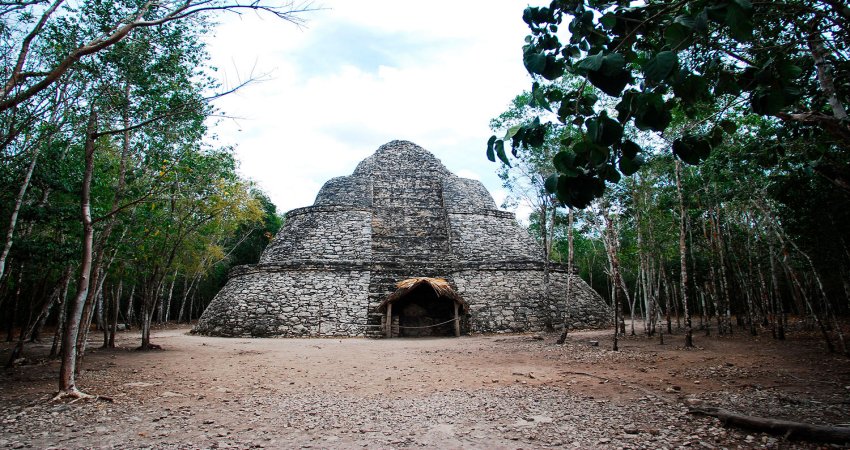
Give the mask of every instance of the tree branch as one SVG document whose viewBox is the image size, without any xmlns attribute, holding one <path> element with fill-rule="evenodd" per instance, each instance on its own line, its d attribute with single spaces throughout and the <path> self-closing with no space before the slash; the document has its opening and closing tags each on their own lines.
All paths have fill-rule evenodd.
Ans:
<svg viewBox="0 0 850 450">
<path fill-rule="evenodd" d="M 209 11 L 230 11 L 245 9 L 270 13 L 279 18 L 298 25 L 304 21 L 295 16 L 301 13 L 316 10 L 308 5 L 287 9 L 260 5 L 258 0 L 248 4 L 234 3 L 206 6 L 212 0 L 207 0 L 193 3 L 189 0 L 176 7 L 159 19 L 153 20 L 142 20 L 142 18 L 156 2 L 150 0 L 141 6 L 129 21 L 122 25 L 116 27 L 108 37 L 94 39 L 74 50 L 60 61 L 53 69 L 48 71 L 43 79 L 14 96 L 7 97 L 10 91 L 21 81 L 14 75 L 3 89 L 3 99 L 0 103 L 0 113 L 27 100 L 55 82 L 70 69 L 72 65 L 83 57 L 97 52 L 113 45 L 125 38 L 136 28 L 143 27 L 153 27 Z M 32 37 L 28 42 L 25 38 L 25 52 L 22 48 L 23 61 L 28 50 L 30 41 L 36 36 L 44 24 L 40 22 L 40 28 L 38 25 L 31 33 Z M 42 19 L 45 23 L 48 17 L 63 0 L 56 0 L 52 8 L 45 15 Z M 292 6 L 292 2 L 287 4 L 288 8 Z M 19 67 L 15 73 L 20 72 Z M 24 62 L 20 62 L 21 68 Z"/>
</svg>

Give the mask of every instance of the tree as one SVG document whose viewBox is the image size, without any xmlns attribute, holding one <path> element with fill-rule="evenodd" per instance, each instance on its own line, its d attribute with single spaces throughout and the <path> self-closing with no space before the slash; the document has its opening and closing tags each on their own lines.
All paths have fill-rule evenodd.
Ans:
<svg viewBox="0 0 850 450">
<path fill-rule="evenodd" d="M 207 13 L 220 11 L 237 12 L 244 10 L 267 12 L 281 19 L 297 24 L 303 23 L 299 14 L 308 11 L 309 7 L 297 6 L 292 2 L 285 2 L 280 6 L 272 6 L 259 1 L 242 3 L 238 1 L 204 0 L 137 1 L 127 0 L 112 3 L 108 6 L 99 4 L 67 5 L 63 0 L 38 0 L 30 2 L 22 2 L 21 8 L 2 9 L 3 30 L 13 38 L 3 41 L 3 85 L 0 91 L 0 113 L 7 111 L 31 99 L 55 83 L 84 57 L 95 54 L 111 47 L 125 39 L 138 29 L 153 28 Z M 38 52 L 39 47 L 50 44 L 51 28 L 72 27 L 77 33 L 67 36 L 61 51 L 51 55 Z M 86 19 L 96 19 L 97 27 L 82 26 Z"/>
<path fill-rule="evenodd" d="M 712 150 L 721 147 L 724 134 L 735 134 L 736 126 L 726 113 L 738 105 L 747 105 L 751 113 L 784 123 L 771 138 L 774 142 L 790 135 L 806 135 L 815 143 L 806 154 L 810 168 L 836 186 L 850 193 L 850 166 L 835 155 L 850 149 L 850 128 L 845 107 L 850 101 L 850 59 L 850 8 L 836 0 L 766 2 L 752 3 L 748 0 L 718 0 L 650 1 L 637 5 L 627 1 L 555 0 L 547 7 L 527 7 L 522 17 L 532 31 L 523 50 L 523 64 L 536 79 L 531 92 L 531 103 L 557 113 L 557 124 L 533 119 L 516 132 L 488 142 L 488 155 L 497 155 L 507 162 L 504 140 L 511 140 L 512 149 L 522 145 L 540 146 L 546 129 L 569 124 L 581 127 L 581 138 L 565 140 L 552 161 L 559 173 L 547 184 L 565 204 L 582 208 L 603 193 L 606 182 L 616 183 L 622 175 L 632 175 L 642 163 L 645 150 L 629 137 L 629 130 L 665 133 L 677 109 L 693 120 L 671 146 L 672 153 L 687 164 L 697 164 L 707 159 Z M 589 83 L 617 102 L 613 109 L 598 106 L 599 96 L 584 89 Z M 564 90 L 557 81 L 578 75 L 584 78 L 584 84 Z"/>
<path fill-rule="evenodd" d="M 207 0 L 152 2 L 127 0 L 108 4 L 96 1 L 68 4 L 61 0 L 40 0 L 0 6 L 0 46 L 3 50 L 0 71 L 0 157 L 16 162 L 18 180 L 13 209 L 1 208 L 9 219 L 0 260 L 0 280 L 10 254 L 18 216 L 34 203 L 26 201 L 33 176 L 39 181 L 39 164 L 54 164 L 39 155 L 62 156 L 62 165 L 71 168 L 63 187 L 78 201 L 78 256 L 77 280 L 63 325 L 63 354 L 58 397 L 85 397 L 75 386 L 75 374 L 87 340 L 87 332 L 107 277 L 124 239 L 132 238 L 130 224 L 139 205 L 167 192 L 173 205 L 182 197 L 178 178 L 171 177 L 171 170 L 180 166 L 180 157 L 198 152 L 206 129 L 203 121 L 212 113 L 208 105 L 216 88 L 204 68 L 206 55 L 199 37 L 210 29 L 209 16 L 217 12 L 261 11 L 294 23 L 301 23 L 300 13 L 308 9 L 286 1 L 280 7 L 257 2 Z M 187 227 L 162 246 L 166 262 L 154 265 L 154 273 L 147 281 L 160 284 L 165 269 L 172 273 L 175 254 L 189 234 L 212 222 L 226 229 L 222 221 L 186 221 Z M 195 193 L 200 209 L 233 204 L 219 200 L 234 183 L 206 187 L 203 194 Z M 50 205 L 52 189 L 41 189 L 41 206 Z M 17 266 L 16 289 L 24 287 L 24 266 Z M 67 143 L 65 153 L 47 152 L 58 143 Z M 147 307 L 151 299 L 149 286 L 142 286 Z M 62 267 L 43 275 L 59 277 Z M 17 309 L 12 310 L 8 324 L 14 323 Z M 172 214 L 171 221 L 186 217 Z M 12 191 L 4 189 L 4 197 Z"/>
</svg>

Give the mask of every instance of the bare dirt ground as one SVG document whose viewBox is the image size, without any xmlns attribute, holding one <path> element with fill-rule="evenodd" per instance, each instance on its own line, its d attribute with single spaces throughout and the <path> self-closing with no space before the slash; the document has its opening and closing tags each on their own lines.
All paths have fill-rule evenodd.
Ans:
<svg viewBox="0 0 850 450">
<path fill-rule="evenodd" d="M 55 387 L 59 362 L 44 359 L 48 344 L 29 346 L 26 354 L 37 363 L 0 371 L 0 448 L 398 448 L 403 447 L 517 449 L 556 447 L 599 448 L 818 448 L 815 444 L 723 427 L 719 420 L 688 414 L 688 405 L 719 406 L 752 415 L 845 426 L 850 422 L 850 359 L 827 354 L 817 339 L 796 335 L 780 343 L 767 336 L 696 337 L 697 350 L 681 349 L 682 336 L 666 336 L 667 345 L 640 336 L 621 339 L 621 351 L 612 353 L 610 331 L 573 332 L 565 346 L 555 345 L 556 335 L 496 335 L 432 339 L 229 339 L 187 335 L 188 326 L 156 330 L 153 341 L 165 347 L 163 351 L 141 352 L 130 350 L 138 344 L 136 332 L 121 333 L 120 350 L 95 350 L 88 355 L 78 385 L 85 391 L 110 397 L 115 401 L 49 402 Z M 0 346 L 0 360 L 7 360 L 11 344 Z"/>
</svg>

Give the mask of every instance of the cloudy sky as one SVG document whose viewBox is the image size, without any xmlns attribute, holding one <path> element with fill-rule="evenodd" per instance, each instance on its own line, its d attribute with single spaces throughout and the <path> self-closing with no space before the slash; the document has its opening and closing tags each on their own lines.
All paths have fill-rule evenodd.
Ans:
<svg viewBox="0 0 850 450">
<path fill-rule="evenodd" d="M 432 152 L 457 175 L 482 180 L 500 204 L 505 194 L 495 173 L 496 165 L 485 159 L 489 120 L 505 110 L 511 99 L 531 84 L 521 62 L 521 48 L 527 29 L 521 18 L 524 2 L 504 0 L 492 1 L 424 1 L 320 0 L 313 5 L 325 9 L 304 14 L 307 24 L 300 28 L 277 19 L 251 14 L 223 17 L 209 48 L 221 80 L 230 87 L 252 76 L 263 80 L 217 102 L 217 106 L 232 119 L 222 120 L 214 129 L 221 144 L 236 146 L 242 173 L 258 183 L 270 196 L 281 212 L 311 204 L 323 182 L 332 177 L 350 174 L 358 162 L 392 139 L 410 140 Z"/>
</svg>

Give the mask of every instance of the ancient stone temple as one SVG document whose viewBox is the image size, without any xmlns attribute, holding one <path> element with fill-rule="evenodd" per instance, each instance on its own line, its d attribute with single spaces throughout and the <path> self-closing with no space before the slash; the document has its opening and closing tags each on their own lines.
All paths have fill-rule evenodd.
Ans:
<svg viewBox="0 0 850 450">
<path fill-rule="evenodd" d="M 258 264 L 233 268 L 228 282 L 205 311 L 193 332 L 221 336 L 424 336 L 453 334 L 455 323 L 462 333 L 538 331 L 561 320 L 566 304 L 573 327 L 597 326 L 611 322 L 610 309 L 584 281 L 573 275 L 570 299 L 566 299 L 567 268 L 552 263 L 546 288 L 542 249 L 516 221 L 513 213 L 498 210 L 490 194 L 479 181 L 461 178 L 448 171 L 431 153 L 411 142 L 391 141 L 360 163 L 352 175 L 334 178 L 325 183 L 312 206 L 288 211 L 283 227 L 264 252 Z M 438 283 L 413 283 L 399 291 L 397 284 L 414 276 L 441 279 Z"/>
</svg>

